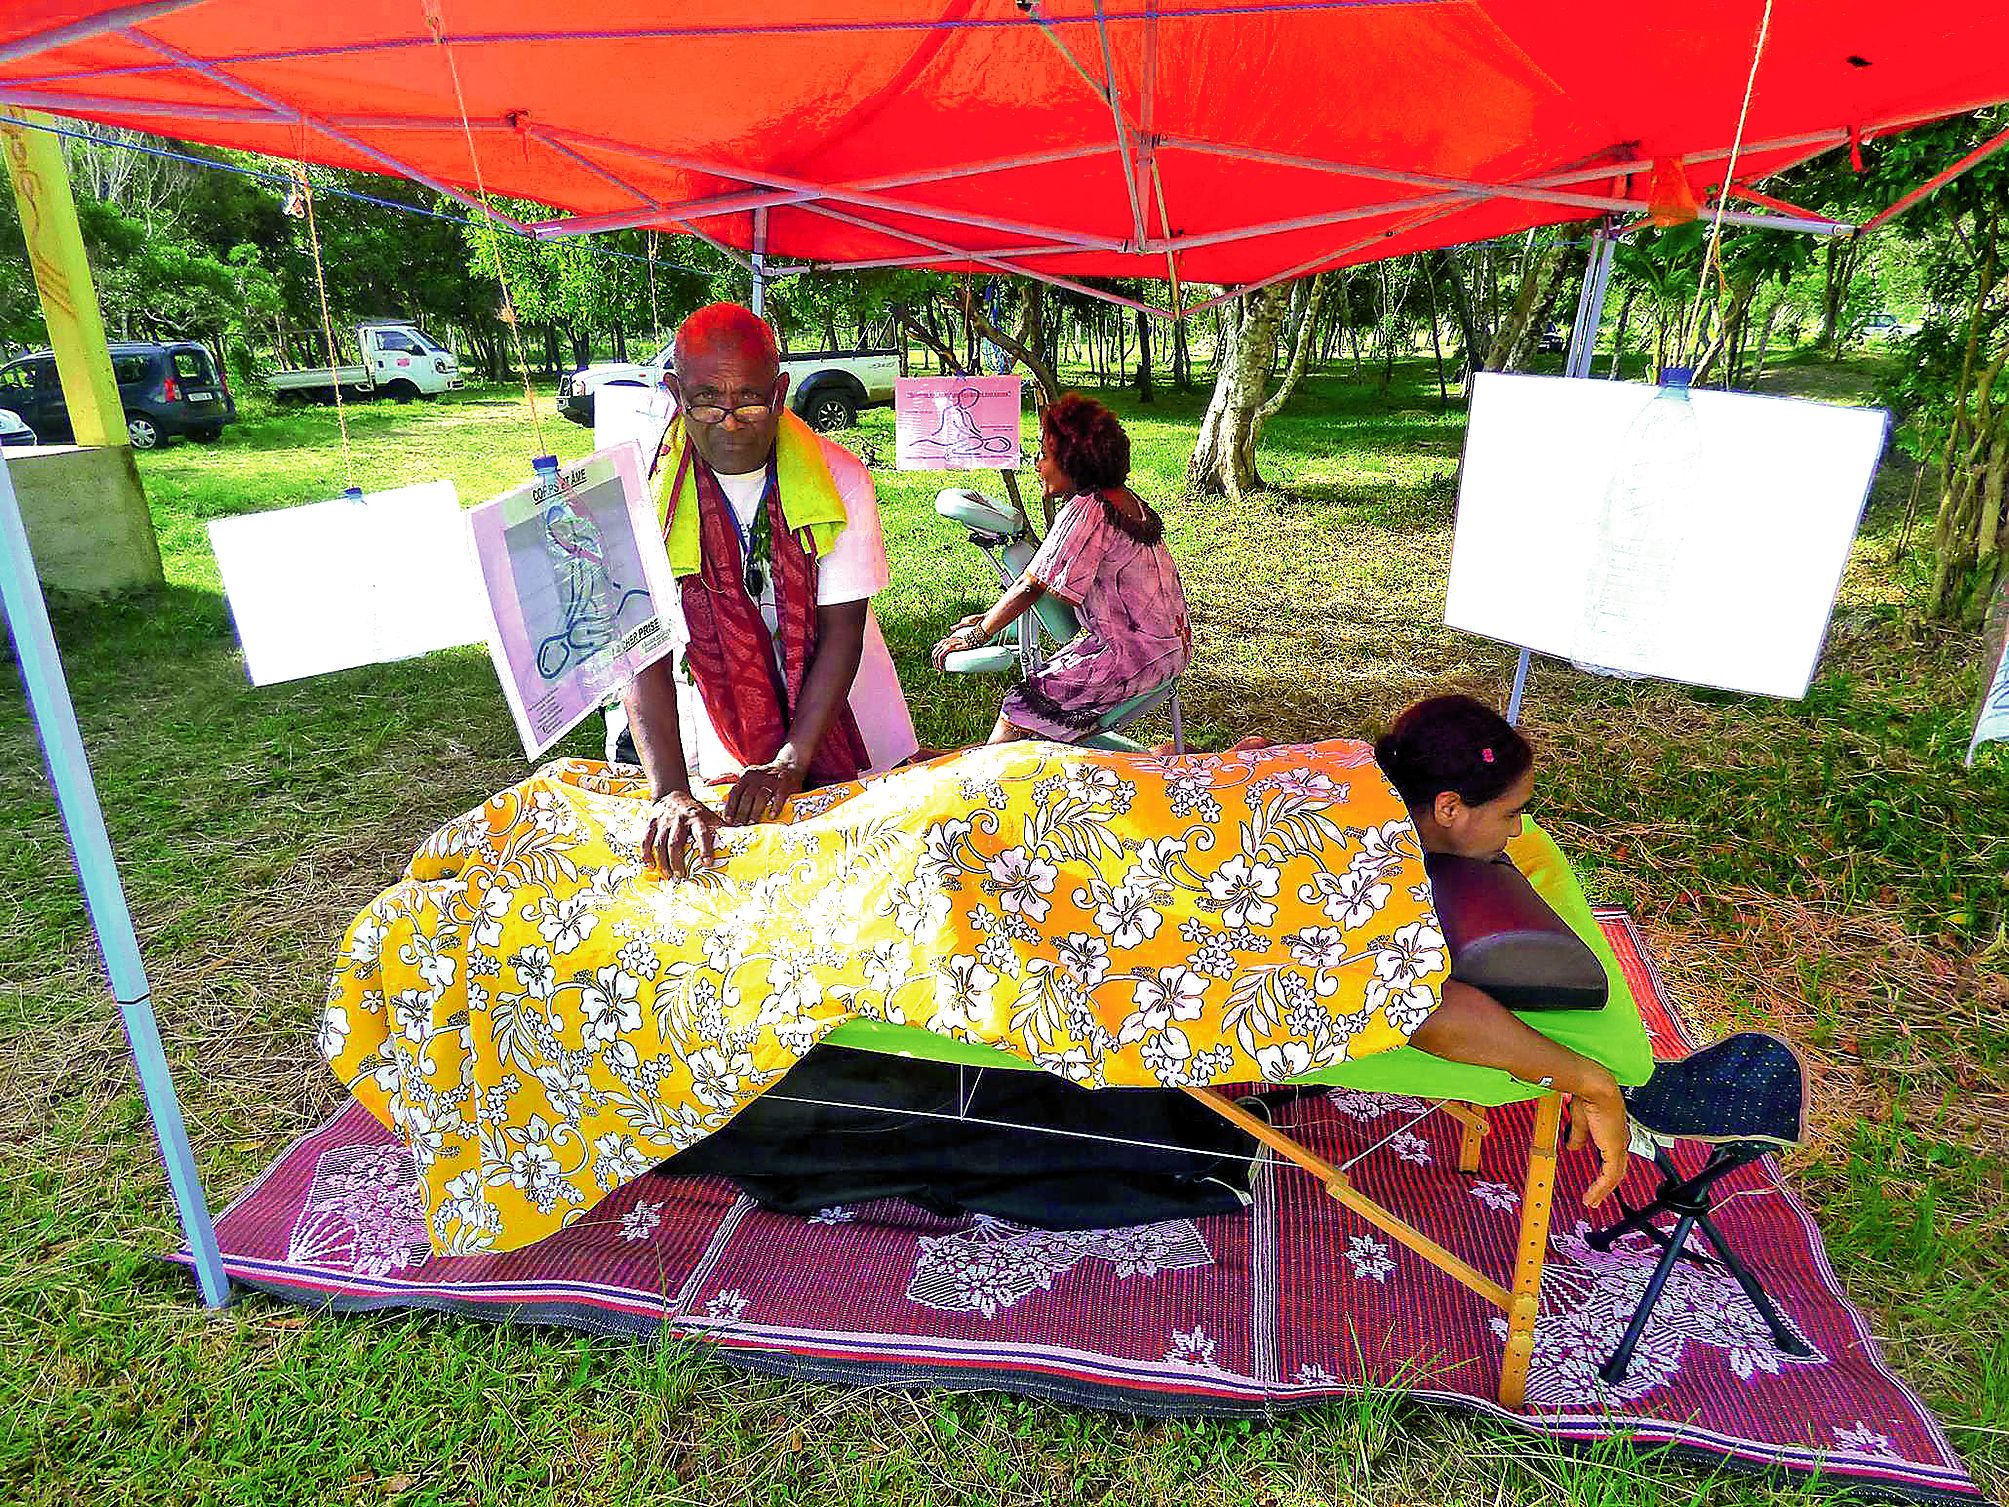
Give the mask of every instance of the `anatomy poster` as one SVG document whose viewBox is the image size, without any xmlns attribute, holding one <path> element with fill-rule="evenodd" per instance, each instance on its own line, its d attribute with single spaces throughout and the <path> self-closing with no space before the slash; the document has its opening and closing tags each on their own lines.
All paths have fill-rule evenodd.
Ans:
<svg viewBox="0 0 2009 1507">
<path fill-rule="evenodd" d="M 488 632 L 479 576 L 468 549 L 464 517 L 452 482 L 440 481 L 325 502 L 210 520 L 209 533 L 252 683 L 267 685 L 482 641 Z"/>
<path fill-rule="evenodd" d="M 1601 670 L 1797 699 L 1808 689 L 1889 422 L 1882 410 L 1762 395 L 1484 372 L 1474 382 L 1445 619 L 1450 625 Z"/>
<path fill-rule="evenodd" d="M 896 465 L 902 470 L 951 470 L 1016 469 L 1021 463 L 1022 378 L 1015 376 L 952 377 L 900 378 L 895 381 Z"/>
<path fill-rule="evenodd" d="M 554 477 L 533 479 L 468 514 L 491 615 L 490 649 L 526 751 L 535 759 L 650 663 L 674 647 L 674 619 L 658 608 L 675 590 L 635 445 L 625 442 L 561 469 Z"/>
</svg>

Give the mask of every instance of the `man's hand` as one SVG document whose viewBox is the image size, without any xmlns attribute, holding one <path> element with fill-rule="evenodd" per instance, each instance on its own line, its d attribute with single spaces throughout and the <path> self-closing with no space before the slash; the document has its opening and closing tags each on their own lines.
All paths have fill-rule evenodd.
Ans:
<svg viewBox="0 0 2009 1507">
<path fill-rule="evenodd" d="M 644 861 L 662 870 L 672 880 L 682 880 L 697 868 L 710 864 L 714 858 L 717 833 L 722 824 L 720 816 L 687 792 L 674 792 L 655 802 L 643 838 Z"/>
<path fill-rule="evenodd" d="M 1594 1144 L 1600 1160 L 1600 1174 L 1584 1194 L 1585 1207 L 1595 1209 L 1617 1190 L 1628 1170 L 1629 1146 L 1628 1114 L 1616 1080 L 1606 1071 L 1598 1069 L 1603 1081 L 1578 1088 L 1571 1098 L 1570 1123 L 1567 1147 L 1574 1150 Z"/>
<path fill-rule="evenodd" d="M 739 826 L 756 824 L 778 818 L 788 799 L 802 789 L 804 774 L 792 752 L 786 749 L 770 763 L 748 767 L 735 783 L 725 803 L 724 820 L 726 825 Z"/>
</svg>

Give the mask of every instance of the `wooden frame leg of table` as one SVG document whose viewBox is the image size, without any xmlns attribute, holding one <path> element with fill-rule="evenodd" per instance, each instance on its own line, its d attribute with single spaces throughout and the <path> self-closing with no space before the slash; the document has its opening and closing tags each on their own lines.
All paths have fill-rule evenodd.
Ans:
<svg viewBox="0 0 2009 1507">
<path fill-rule="evenodd" d="M 1512 1289 L 1505 1288 L 1357 1188 L 1343 1172 L 1256 1115 L 1207 1088 L 1187 1086 L 1186 1092 L 1269 1148 L 1317 1178 L 1335 1200 L 1507 1314 L 1509 1330 L 1498 1395 L 1503 1406 L 1519 1409 L 1524 1397 L 1533 1344 L 1552 1207 L 1561 1118 L 1561 1095 L 1549 1092 L 1538 1101 L 1523 1196 L 1519 1242 Z M 1465 1128 L 1466 1148 L 1461 1153 L 1461 1171 L 1468 1151 L 1475 1171 L 1479 1141 L 1489 1128 L 1484 1110 L 1462 1104 L 1451 1111 Z"/>
<path fill-rule="evenodd" d="M 1562 1111 L 1562 1096 L 1551 1091 L 1538 1101 L 1523 1196 L 1518 1249 L 1508 1312 L 1508 1333 L 1499 1391 L 1501 1405 L 1516 1410 L 1523 1404 L 1532 1356 L 1552 1210 Z"/>
<path fill-rule="evenodd" d="M 1458 1164 L 1458 1172 L 1469 1175 L 1478 1173 L 1484 1139 L 1491 1129 L 1485 1107 L 1474 1105 L 1446 1104 L 1443 1109 L 1462 1126 L 1462 1133 Z"/>
</svg>

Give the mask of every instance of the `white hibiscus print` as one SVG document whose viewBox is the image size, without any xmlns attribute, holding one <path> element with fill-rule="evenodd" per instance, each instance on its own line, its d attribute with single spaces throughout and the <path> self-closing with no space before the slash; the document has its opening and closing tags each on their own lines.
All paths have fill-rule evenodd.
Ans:
<svg viewBox="0 0 2009 1507">
<path fill-rule="evenodd" d="M 346 1044 L 350 1029 L 350 1025 L 346 1009 L 339 1004 L 330 1004 L 325 1008 L 317 1035 L 317 1046 L 325 1058 L 332 1060 L 342 1052 Z"/>
<path fill-rule="evenodd" d="M 692 1079 L 692 1090 L 695 1097 L 712 1109 L 728 1109 L 734 1107 L 747 1090 L 753 1070 L 751 1056 L 744 1052 L 730 1053 L 718 1045 L 707 1045 L 690 1054 L 685 1060 Z"/>
<path fill-rule="evenodd" d="M 1391 886 L 1380 881 L 1373 869 L 1361 867 L 1357 858 L 1354 866 L 1342 875 L 1318 874 L 1311 885 L 1301 888 L 1300 898 L 1308 903 L 1320 903 L 1328 918 L 1345 929 L 1352 930 L 1364 926 L 1385 903 L 1391 892 Z"/>
<path fill-rule="evenodd" d="M 503 922 L 507 919 L 513 892 L 494 884 L 487 890 L 470 931 L 470 941 L 483 946 L 494 947 L 501 943 Z"/>
<path fill-rule="evenodd" d="M 824 998 L 822 985 L 815 971 L 813 954 L 791 951 L 778 952 L 771 962 L 768 973 L 770 992 L 759 1017 L 760 1023 L 772 1025 L 778 1021 L 800 1016 L 816 1008 Z"/>
<path fill-rule="evenodd" d="M 1206 894 L 1219 904 L 1225 924 L 1231 928 L 1269 926 L 1274 920 L 1277 908 L 1268 901 L 1278 894 L 1280 873 L 1276 867 L 1259 862 L 1251 863 L 1245 855 L 1236 854 L 1205 881 Z"/>
<path fill-rule="evenodd" d="M 623 1033 L 639 1029 L 642 1020 L 638 1004 L 639 981 L 615 964 L 597 969 L 591 982 L 581 987 L 584 1039 L 589 1049 L 594 1045 L 610 1042 Z"/>
<path fill-rule="evenodd" d="M 993 991 L 999 976 L 973 956 L 959 955 L 951 958 L 937 976 L 936 1005 L 930 1028 L 939 1031 L 970 1032 L 978 1018 L 989 1016 Z"/>
<path fill-rule="evenodd" d="M 923 873 L 918 873 L 894 891 L 892 898 L 893 917 L 898 928 L 909 937 L 925 936 L 936 930 L 949 914 L 950 898 L 940 889 L 938 881 Z"/>
<path fill-rule="evenodd" d="M 1108 971 L 1109 946 L 1101 937 L 1079 932 L 1070 934 L 1056 945 L 1056 953 L 1060 964 L 1084 990 L 1091 990 L 1101 983 Z"/>
<path fill-rule="evenodd" d="M 1155 935 L 1163 921 L 1162 913 L 1149 904 L 1149 896 L 1126 883 L 1115 888 L 1096 910 L 1095 922 L 1118 947 L 1135 948 Z"/>
<path fill-rule="evenodd" d="M 1310 1070 L 1313 1062 L 1312 1049 L 1308 1044 L 1298 1041 L 1288 1041 L 1256 1050 L 1256 1060 L 1265 1080 L 1275 1082 L 1294 1077 Z"/>
<path fill-rule="evenodd" d="M 595 1180 L 601 1188 L 610 1190 L 648 1170 L 650 1164 L 631 1140 L 619 1133 L 611 1132 L 597 1137 L 593 1143 L 595 1155 L 593 1165 Z"/>
<path fill-rule="evenodd" d="M 534 998 L 541 1000 L 549 999 L 555 986 L 555 970 L 550 952 L 542 947 L 530 946 L 509 959 L 525 991 Z"/>
<path fill-rule="evenodd" d="M 987 864 L 988 875 L 998 889 L 1000 903 L 1006 911 L 1019 914 L 1034 922 L 1043 921 L 1050 907 L 1046 896 L 1053 890 L 1058 871 L 1054 864 L 1027 853 L 1023 848 L 1013 847 L 1000 853 Z"/>
<path fill-rule="evenodd" d="M 1367 984 L 1368 1008 L 1385 1010 L 1392 1024 L 1406 1033 L 1413 1032 L 1437 1005 L 1436 991 L 1420 979 L 1423 975 L 1441 972 L 1445 966 L 1444 936 L 1431 920 L 1418 920 L 1397 930 L 1392 937 L 1375 945 L 1376 977 Z"/>
<path fill-rule="evenodd" d="M 1335 968 L 1345 960 L 1348 951 L 1343 932 L 1336 928 L 1325 927 L 1309 929 L 1286 938 L 1286 945 L 1294 959 L 1303 964 L 1317 968 Z"/>
<path fill-rule="evenodd" d="M 592 912 L 594 896 L 583 893 L 544 903 L 538 925 L 540 934 L 556 953 L 563 954 L 574 950 L 582 944 L 596 926 L 598 919 Z"/>
<path fill-rule="evenodd" d="M 1193 1021 L 1200 1017 L 1205 1000 L 1206 981 L 1202 975 L 1182 966 L 1158 969 L 1156 975 L 1139 980 L 1135 986 L 1135 1010 L 1126 1018 L 1118 1037 L 1119 1042 L 1127 1043 L 1143 1039 L 1148 1032 L 1162 1031 L 1174 1020 Z"/>
</svg>

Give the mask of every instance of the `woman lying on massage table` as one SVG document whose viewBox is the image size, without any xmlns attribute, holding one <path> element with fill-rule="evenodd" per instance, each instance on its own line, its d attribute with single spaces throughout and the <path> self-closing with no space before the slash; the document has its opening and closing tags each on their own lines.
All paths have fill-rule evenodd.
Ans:
<svg viewBox="0 0 2009 1507">
<path fill-rule="evenodd" d="M 434 1242 L 441 1253 L 515 1249 L 580 1219 L 607 1193 L 722 1126 L 823 1039 L 925 1057 L 1037 1067 L 1091 1089 L 1313 1079 L 1408 1045 L 1576 1095 L 1572 1145 L 1595 1142 L 1604 1166 L 1593 1201 L 1614 1187 L 1625 1163 L 1625 1113 L 1610 1069 L 1536 1031 L 1477 991 L 1452 982 L 1417 839 L 1495 853 L 1518 826 L 1529 756 L 1509 729 L 1480 761 L 1505 787 L 1449 779 L 1411 820 L 1366 745 L 1344 741 L 1160 758 L 1020 741 L 794 797 L 780 823 L 720 832 L 716 852 L 681 881 L 660 872 L 644 782 L 614 766 L 560 760 L 439 830 L 349 930 L 330 990 L 320 1043 L 338 1075 L 414 1152 Z"/>
</svg>

